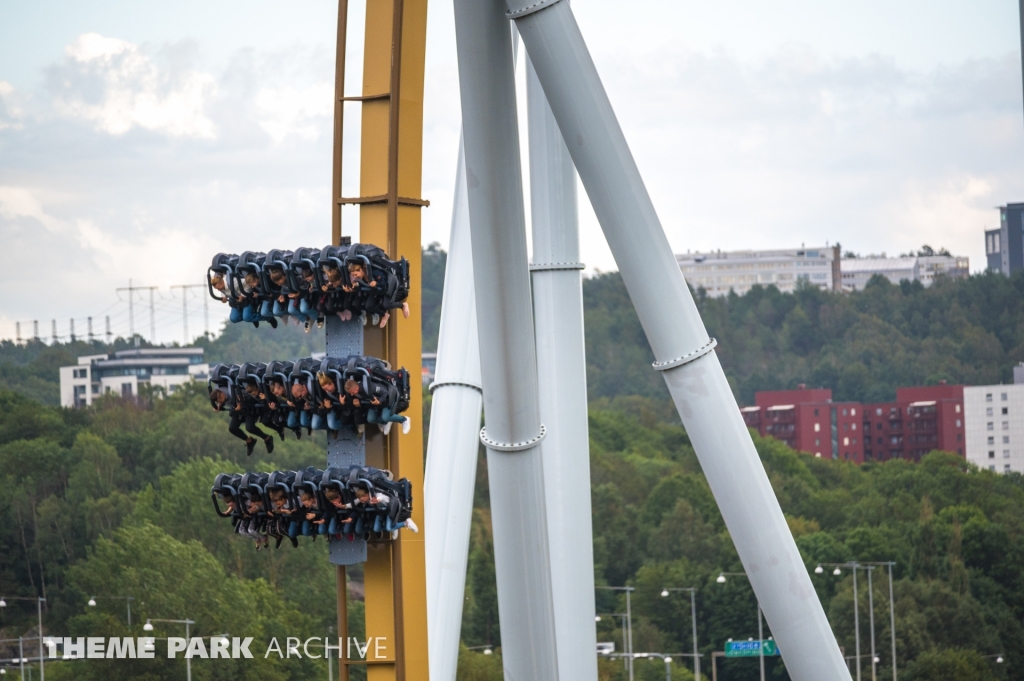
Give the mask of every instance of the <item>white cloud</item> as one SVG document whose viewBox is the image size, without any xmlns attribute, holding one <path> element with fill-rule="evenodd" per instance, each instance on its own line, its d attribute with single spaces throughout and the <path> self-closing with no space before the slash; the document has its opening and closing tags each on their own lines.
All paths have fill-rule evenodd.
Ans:
<svg viewBox="0 0 1024 681">
<path fill-rule="evenodd" d="M 0 219 L 13 220 L 20 218 L 30 218 L 36 220 L 51 232 L 60 232 L 64 230 L 60 222 L 46 213 L 37 197 L 30 191 L 20 187 L 0 186 Z"/>
<path fill-rule="evenodd" d="M 66 48 L 67 61 L 60 77 L 55 102 L 56 110 L 66 116 L 91 121 L 98 130 L 114 135 L 121 135 L 136 127 L 177 137 L 215 138 L 216 128 L 205 112 L 207 101 L 215 91 L 215 78 L 210 74 L 192 70 L 176 73 L 158 67 L 138 46 L 123 40 L 88 33 L 80 36 Z"/>
<path fill-rule="evenodd" d="M 22 124 L 21 120 L 24 116 L 24 112 L 20 106 L 16 103 L 17 96 L 14 88 L 11 84 L 5 81 L 0 81 L 0 131 L 9 128 L 20 128 Z"/>
<path fill-rule="evenodd" d="M 290 86 L 279 88 L 264 88 L 259 91 L 255 100 L 255 115 L 260 125 L 278 145 L 291 135 L 305 140 L 314 141 L 320 138 L 323 132 L 330 129 L 330 123 L 333 119 L 333 85 L 326 83 L 318 83 L 300 90 Z"/>
</svg>

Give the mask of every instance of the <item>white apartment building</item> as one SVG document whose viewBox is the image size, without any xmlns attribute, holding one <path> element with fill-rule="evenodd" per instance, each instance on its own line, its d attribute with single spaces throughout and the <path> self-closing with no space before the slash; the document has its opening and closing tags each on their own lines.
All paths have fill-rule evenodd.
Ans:
<svg viewBox="0 0 1024 681">
<path fill-rule="evenodd" d="M 966 459 L 980 468 L 1002 473 L 1011 471 L 1024 473 L 1024 383 L 1009 385 L 965 386 L 963 390 L 964 398 Z"/>
<path fill-rule="evenodd" d="M 849 258 L 841 260 L 842 289 L 847 291 L 863 290 L 869 280 L 876 275 L 882 275 L 895 285 L 903 280 L 919 281 L 926 287 L 931 286 L 936 277 L 966 278 L 969 274 L 969 258 L 949 255 L 915 256 L 888 258 L 883 255 L 879 257 Z"/>
<path fill-rule="evenodd" d="M 694 289 L 703 288 L 709 297 L 726 296 L 731 289 L 740 295 L 747 293 L 756 283 L 763 286 L 774 285 L 782 292 L 793 292 L 801 281 L 825 290 L 840 290 L 839 248 L 834 246 L 825 247 L 792 249 L 676 254 L 676 260 L 687 282 Z"/>
<path fill-rule="evenodd" d="M 162 387 L 168 393 L 174 392 L 178 386 L 192 380 L 206 380 L 209 369 L 204 357 L 204 349 L 196 347 L 178 348 L 141 348 L 118 351 L 112 356 L 103 354 L 79 357 L 77 365 L 60 367 L 60 384 L 61 406 L 70 408 L 91 405 L 94 399 L 103 394 L 112 393 L 124 397 L 138 396 L 140 383 Z"/>
</svg>

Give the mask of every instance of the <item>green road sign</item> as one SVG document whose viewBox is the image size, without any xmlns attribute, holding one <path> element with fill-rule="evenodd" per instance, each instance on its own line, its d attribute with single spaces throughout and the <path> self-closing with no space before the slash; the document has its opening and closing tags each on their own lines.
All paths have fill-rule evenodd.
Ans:
<svg viewBox="0 0 1024 681">
<path fill-rule="evenodd" d="M 760 657 L 762 641 L 752 640 L 750 641 L 739 641 L 727 642 L 725 648 L 725 657 Z M 779 654 L 776 644 L 774 640 L 763 640 L 764 648 L 763 656 L 775 656 Z"/>
</svg>

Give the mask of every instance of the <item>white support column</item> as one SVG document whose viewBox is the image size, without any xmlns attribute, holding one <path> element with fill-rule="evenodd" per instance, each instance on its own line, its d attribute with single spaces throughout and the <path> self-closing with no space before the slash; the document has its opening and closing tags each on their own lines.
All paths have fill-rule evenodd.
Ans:
<svg viewBox="0 0 1024 681">
<path fill-rule="evenodd" d="M 549 562 L 543 463 L 538 445 L 545 435 L 537 404 L 537 368 L 526 239 L 511 38 L 502 0 L 455 0 L 455 16 L 481 364 L 486 431 L 482 433 L 487 455 L 499 609 L 505 678 L 517 681 L 550 681 L 558 678 Z"/>
<path fill-rule="evenodd" d="M 655 368 L 661 370 L 748 575 L 784 657 L 788 673 L 796 681 L 847 681 L 851 678 L 741 415 L 690 293 L 686 285 L 568 3 L 555 0 L 508 0 L 510 18 L 514 18 L 570 153 L 598 217 L 655 356 Z"/>
<path fill-rule="evenodd" d="M 432 403 L 424 486 L 424 499 L 426 555 L 430 678 L 436 681 L 455 681 L 461 630 L 482 408 L 479 350 L 464 154 L 460 143 L 452 222 L 444 286 Z"/>
<path fill-rule="evenodd" d="M 578 222 L 575 169 L 530 61 L 527 57 L 528 124 L 533 248 L 532 275 L 540 409 L 548 434 L 541 446 L 544 469 L 559 675 L 561 681 L 597 681 L 597 670 L 594 584 L 586 374 Z"/>
</svg>

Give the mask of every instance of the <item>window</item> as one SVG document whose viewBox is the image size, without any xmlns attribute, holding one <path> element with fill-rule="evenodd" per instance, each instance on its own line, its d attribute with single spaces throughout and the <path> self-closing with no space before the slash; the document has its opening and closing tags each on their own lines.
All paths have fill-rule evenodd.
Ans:
<svg viewBox="0 0 1024 681">
<path fill-rule="evenodd" d="M 815 441 L 815 446 L 820 446 L 820 438 L 816 438 Z"/>
<path fill-rule="evenodd" d="M 882 409 L 880 408 L 876 408 L 876 414 L 877 416 L 881 416 L 882 414 Z"/>
<path fill-rule="evenodd" d="M 955 407 L 955 413 L 958 413 L 958 415 L 961 411 L 961 406 L 960 404 L 956 404 Z"/>
<path fill-rule="evenodd" d="M 960 442 L 962 441 L 962 434 L 958 433 L 957 436 L 957 441 Z"/>
<path fill-rule="evenodd" d="M 1009 424 L 1007 421 L 1003 421 L 1002 424 L 1002 429 L 1004 430 L 1008 430 L 1009 428 Z"/>
<path fill-rule="evenodd" d="M 993 409 L 992 407 L 988 407 L 986 410 L 986 416 L 993 416 Z"/>
<path fill-rule="evenodd" d="M 819 409 L 815 408 L 814 411 L 814 416 L 817 417 L 819 416 Z"/>
<path fill-rule="evenodd" d="M 993 472 L 996 470 L 994 465 L 990 465 L 992 466 L 989 466 L 989 470 Z"/>
<path fill-rule="evenodd" d="M 1008 409 L 1007 407 L 1003 407 L 1001 410 L 1001 414 L 1004 415 L 1008 415 Z"/>
<path fill-rule="evenodd" d="M 843 408 L 842 413 L 843 416 L 847 416 L 848 414 L 848 410 L 847 408 Z"/>
<path fill-rule="evenodd" d="M 1008 397 L 1008 393 L 1001 393 L 1001 400 L 1003 401 L 1007 401 Z"/>
<path fill-rule="evenodd" d="M 857 440 L 856 438 L 852 438 L 852 444 L 855 445 L 857 444 Z"/>
<path fill-rule="evenodd" d="M 991 402 L 992 400 L 993 395 L 991 393 L 987 393 L 989 394 L 986 394 L 986 402 Z"/>
<path fill-rule="evenodd" d="M 1009 436 L 1003 436 L 1002 439 L 1003 444 L 1009 444 L 1010 440 Z M 991 437 L 990 440 L 992 439 Z"/>
<path fill-rule="evenodd" d="M 856 428 L 857 424 L 855 423 L 853 423 L 851 427 L 852 427 L 852 430 L 856 431 Z"/>
<path fill-rule="evenodd" d="M 879 445 L 883 445 L 884 443 L 884 438 L 880 437 L 878 437 L 877 440 L 877 444 Z"/>
<path fill-rule="evenodd" d="M 1009 449 L 1005 449 L 1002 453 L 1003 454 L 1003 458 L 1006 459 L 1010 458 L 1010 451 Z"/>
<path fill-rule="evenodd" d="M 995 452 L 993 451 L 989 451 L 988 454 L 988 458 L 990 459 L 994 459 L 995 457 Z"/>
<path fill-rule="evenodd" d="M 851 408 L 851 414 L 852 416 L 856 416 L 856 408 Z"/>
<path fill-rule="evenodd" d="M 1004 472 L 1009 472 L 1011 469 L 1010 464 L 1005 464 L 1004 467 Z"/>
<path fill-rule="evenodd" d="M 881 430 L 883 429 L 883 425 L 880 421 L 876 426 L 877 430 Z"/>
<path fill-rule="evenodd" d="M 987 430 L 994 430 L 994 426 L 993 422 L 988 422 L 987 425 Z"/>
<path fill-rule="evenodd" d="M 960 419 L 957 419 L 956 422 L 956 427 L 958 427 L 958 428 L 962 426 L 962 423 Z"/>
<path fill-rule="evenodd" d="M 815 423 L 814 426 L 814 432 L 820 432 L 820 425 L 819 423 Z"/>
<path fill-rule="evenodd" d="M 848 423 L 844 423 L 844 429 L 845 431 L 849 431 L 850 429 L 850 424 Z"/>
<path fill-rule="evenodd" d="M 848 437 L 844 437 L 843 442 L 844 446 L 849 446 L 850 442 L 850 438 Z"/>
<path fill-rule="evenodd" d="M 994 436 L 989 436 L 988 439 L 987 444 L 991 445 L 994 444 Z"/>
</svg>

